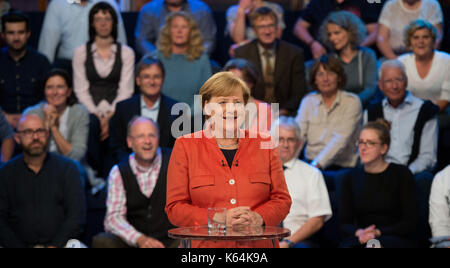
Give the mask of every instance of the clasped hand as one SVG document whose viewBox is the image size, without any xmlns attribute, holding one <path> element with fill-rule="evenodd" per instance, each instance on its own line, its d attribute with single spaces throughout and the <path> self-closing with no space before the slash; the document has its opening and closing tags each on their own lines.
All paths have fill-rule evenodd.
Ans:
<svg viewBox="0 0 450 268">
<path fill-rule="evenodd" d="M 243 207 L 238 207 L 230 209 L 227 210 L 226 215 L 226 225 L 228 226 L 243 225 L 248 225 L 261 226 L 265 223 L 262 217 L 259 213 L 252 211 L 251 211 L 250 207 L 241 206 Z"/>
</svg>

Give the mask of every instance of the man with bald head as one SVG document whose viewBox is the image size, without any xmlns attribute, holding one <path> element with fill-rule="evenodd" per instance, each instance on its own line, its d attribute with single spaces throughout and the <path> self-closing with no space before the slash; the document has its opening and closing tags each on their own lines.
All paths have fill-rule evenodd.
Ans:
<svg viewBox="0 0 450 268">
<path fill-rule="evenodd" d="M 433 169 L 436 164 L 437 155 L 438 125 L 436 116 L 439 108 L 429 101 L 422 100 L 414 96 L 406 90 L 408 82 L 403 63 L 397 60 L 387 60 L 380 66 L 378 86 L 386 97 L 381 101 L 370 105 L 364 116 L 364 123 L 370 121 L 374 121 L 379 118 L 384 118 L 391 123 L 391 141 L 390 148 L 386 157 L 386 161 L 394 163 L 408 166 L 413 174 L 417 175 L 424 172 L 427 173 Z M 426 175 L 432 177 L 431 173 Z"/>
<path fill-rule="evenodd" d="M 84 214 L 84 200 L 79 173 L 75 163 L 66 158 L 48 152 L 49 133 L 40 117 L 35 115 L 28 115 L 20 119 L 14 139 L 23 149 L 23 153 L 5 164 L 0 170 L 0 246 L 5 247 L 23 248 L 32 247 L 64 247 L 70 239 L 77 239 L 81 234 L 85 219 Z"/>
<path fill-rule="evenodd" d="M 107 213 L 105 219 L 105 232 L 93 238 L 93 247 L 104 248 L 122 248 L 127 247 L 150 248 L 160 248 L 173 246 L 175 241 L 168 238 L 167 231 L 173 227 L 170 223 L 164 210 L 166 199 L 167 168 L 172 150 L 159 148 L 159 129 L 156 122 L 145 117 L 134 117 L 129 124 L 127 132 L 127 145 L 133 152 L 125 161 L 113 167 L 108 180 L 109 184 L 107 204 Z"/>
</svg>

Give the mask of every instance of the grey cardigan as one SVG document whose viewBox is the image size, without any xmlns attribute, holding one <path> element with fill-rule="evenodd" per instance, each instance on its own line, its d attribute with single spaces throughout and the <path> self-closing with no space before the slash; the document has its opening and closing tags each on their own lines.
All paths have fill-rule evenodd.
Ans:
<svg viewBox="0 0 450 268">
<path fill-rule="evenodd" d="M 83 105 L 79 104 L 75 104 L 70 107 L 67 123 L 68 133 L 68 137 L 65 137 L 72 146 L 72 150 L 65 156 L 73 160 L 80 161 L 84 158 L 87 150 L 87 146 L 89 130 L 89 113 Z M 41 102 L 34 106 L 27 108 L 23 113 L 24 115 L 35 114 L 44 119 L 44 109 L 46 102 Z"/>
</svg>

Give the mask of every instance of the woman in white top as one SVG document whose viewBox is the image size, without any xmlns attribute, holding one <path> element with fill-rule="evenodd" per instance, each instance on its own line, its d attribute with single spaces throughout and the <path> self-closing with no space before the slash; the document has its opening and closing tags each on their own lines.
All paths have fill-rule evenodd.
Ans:
<svg viewBox="0 0 450 268">
<path fill-rule="evenodd" d="M 408 49 L 402 38 L 402 34 L 406 26 L 412 21 L 418 19 L 423 19 L 428 21 L 437 28 L 438 34 L 435 43 L 435 48 L 438 48 L 442 39 L 443 17 L 443 13 L 439 3 L 437 0 L 391 0 L 385 3 L 379 18 L 379 28 L 377 42 L 378 48 L 385 58 L 390 59 L 395 59 L 399 55 L 408 51 Z"/>
<path fill-rule="evenodd" d="M 450 237 L 450 165 L 436 175 L 433 182 L 430 195 L 429 204 L 430 208 L 429 221 L 432 232 L 432 236 L 437 240 L 440 240 L 437 238 Z M 445 246 L 450 247 L 450 241 L 447 241 Z M 434 241 L 435 244 L 438 241 Z"/>
<path fill-rule="evenodd" d="M 430 23 L 423 20 L 415 20 L 409 24 L 404 33 L 405 42 L 412 51 L 411 53 L 400 56 L 399 60 L 403 62 L 406 68 L 406 72 L 408 79 L 408 85 L 407 90 L 417 97 L 426 100 L 430 100 L 435 104 L 439 106 L 441 112 L 440 119 L 441 128 L 443 123 L 450 124 L 450 117 L 446 111 L 449 106 L 450 96 L 450 55 L 444 52 L 438 51 L 433 48 L 437 37 L 437 29 Z"/>
</svg>

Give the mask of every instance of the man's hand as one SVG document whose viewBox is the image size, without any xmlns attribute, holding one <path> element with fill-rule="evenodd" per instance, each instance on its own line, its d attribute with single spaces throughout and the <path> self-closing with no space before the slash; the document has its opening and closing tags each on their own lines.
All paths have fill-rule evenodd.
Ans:
<svg viewBox="0 0 450 268">
<path fill-rule="evenodd" d="M 311 52 L 313 56 L 313 58 L 317 60 L 318 59 L 323 55 L 326 54 L 326 50 L 319 42 L 315 41 L 313 41 L 313 43 L 311 45 Z"/>
<path fill-rule="evenodd" d="M 139 237 L 137 241 L 137 246 L 140 248 L 165 248 L 165 246 L 159 241 L 153 238 L 143 235 Z"/>
</svg>

